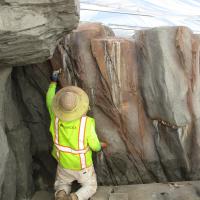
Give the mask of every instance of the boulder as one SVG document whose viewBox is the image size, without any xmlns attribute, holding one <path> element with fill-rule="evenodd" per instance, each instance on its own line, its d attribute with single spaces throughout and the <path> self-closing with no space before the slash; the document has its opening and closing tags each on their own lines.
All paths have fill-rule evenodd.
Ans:
<svg viewBox="0 0 200 200">
<path fill-rule="evenodd" d="M 48 189 L 53 187 L 54 180 L 55 176 L 56 167 L 56 163 L 50 153 L 52 145 L 52 139 L 49 130 L 50 121 L 48 112 L 46 106 L 45 96 L 50 82 L 50 69 L 47 63 L 23 67 L 19 67 L 14 69 L 12 74 L 12 78 L 13 84 L 17 86 L 16 89 L 20 95 L 16 95 L 17 99 L 17 103 L 20 110 L 21 111 L 24 124 L 28 129 L 31 137 L 31 145 L 28 146 L 30 150 L 29 154 L 33 159 L 32 161 L 31 172 L 34 182 L 34 189 Z"/>
<path fill-rule="evenodd" d="M 191 32 L 191 30 L 186 27 L 162 27 L 138 32 L 135 38 L 136 38 L 139 66 L 140 88 L 146 107 L 146 111 L 149 117 L 153 122 L 156 129 L 156 144 L 161 162 L 164 166 L 167 162 L 170 166 L 174 165 L 169 161 L 169 157 L 180 159 L 178 163 L 182 162 L 181 167 L 178 171 L 186 178 L 199 179 L 199 169 L 200 163 L 199 152 L 200 154 L 199 131 L 200 101 L 199 52 L 200 46 L 199 37 Z M 166 167 L 167 174 L 169 167 Z M 181 177 L 180 173 L 178 177 Z"/>
<path fill-rule="evenodd" d="M 188 81 L 191 76 L 192 68 L 192 32 L 186 28 L 181 30 L 177 27 L 166 27 L 162 28 L 156 28 L 139 32 L 136 36 L 137 46 L 139 61 L 141 63 L 140 74 L 141 89 L 147 109 L 147 112 L 151 119 L 156 120 L 162 120 L 176 126 L 184 126 L 191 122 L 190 108 L 189 108 L 187 99 L 189 88 Z"/>
<path fill-rule="evenodd" d="M 100 138 L 109 144 L 108 148 L 104 151 L 106 163 L 112 172 L 111 175 L 116 182 L 115 184 L 127 184 L 134 183 L 151 182 L 154 178 L 152 174 L 156 171 L 155 177 L 159 180 L 166 180 L 162 167 L 158 164 L 154 164 L 160 162 L 155 149 L 153 135 L 155 130 L 147 118 L 142 104 L 142 100 L 138 88 L 138 68 L 136 54 L 135 41 L 121 38 L 108 38 L 96 39 L 91 40 L 92 48 L 92 53 L 97 63 L 96 68 L 99 73 L 95 76 L 90 76 L 95 80 L 93 92 L 93 96 L 91 96 L 91 100 L 93 103 L 93 113 L 97 123 L 96 127 Z M 99 177 L 103 177 L 103 173 L 98 173 Z M 153 173 L 150 173 L 151 169 Z"/>
<path fill-rule="evenodd" d="M 138 87 L 138 79 L 136 53 L 135 44 L 133 40 L 112 37 L 108 37 L 103 34 L 95 38 L 91 37 L 88 40 L 88 35 L 94 35 L 97 31 L 95 26 L 83 32 L 83 29 L 80 25 L 79 28 L 67 37 L 65 43 L 65 49 L 70 56 L 71 64 L 67 65 L 67 69 L 74 78 L 72 84 L 76 84 L 85 89 L 90 98 L 91 115 L 95 117 L 96 121 L 96 128 L 100 139 L 107 142 L 109 146 L 105 151 L 97 156 L 96 167 L 99 184 L 122 184 L 150 182 L 154 179 L 152 173 L 156 172 L 154 177 L 165 182 L 166 178 L 162 168 L 159 164 L 159 159 L 156 151 L 154 147 L 154 137 L 153 139 L 154 128 L 150 123 L 147 118 L 142 105 L 142 101 Z"/>
<path fill-rule="evenodd" d="M 12 82 L 11 75 L 9 75 L 6 84 L 4 96 L 4 110 L 5 108 L 4 117 L 4 127 L 6 135 L 8 141 L 9 151 L 9 155 L 8 160 L 6 164 L 5 178 L 3 182 L 3 187 L 2 199 L 18 200 L 28 198 L 32 193 L 34 189 L 32 178 L 32 170 L 31 163 L 32 165 L 31 144 L 31 136 L 29 130 L 24 123 L 22 117 L 21 112 L 18 106 L 17 95 L 16 89 Z"/>
<path fill-rule="evenodd" d="M 34 63 L 40 63 L 47 60 L 53 54 L 56 44 L 57 40 L 62 37 L 64 33 L 68 33 L 76 27 L 79 20 L 79 7 L 78 0 L 63 0 L 65 1 L 57 0 L 39 0 L 29 1 L 21 0 L 17 1 L 13 0 L 4 0 L 0 2 L 0 64 L 18 65 L 22 65 Z"/>
</svg>

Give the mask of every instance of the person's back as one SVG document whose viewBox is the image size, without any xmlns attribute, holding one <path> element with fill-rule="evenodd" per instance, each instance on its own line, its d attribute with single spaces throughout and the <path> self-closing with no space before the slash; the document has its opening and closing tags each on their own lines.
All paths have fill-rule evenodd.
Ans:
<svg viewBox="0 0 200 200">
<path fill-rule="evenodd" d="M 54 144 L 52 153 L 55 159 L 57 159 L 58 157 L 56 149 L 60 150 L 59 157 L 58 161 L 61 167 L 73 170 L 80 170 L 86 168 L 84 167 L 89 167 L 93 164 L 92 161 L 92 151 L 100 151 L 101 147 L 96 134 L 95 129 L 95 122 L 93 118 L 86 116 L 84 116 L 80 118 L 72 121 L 66 122 L 60 120 L 55 117 L 51 120 L 50 131 L 52 135 L 54 142 L 57 137 L 60 145 L 55 144 L 55 141 Z M 84 163 L 84 158 L 80 159 L 82 150 L 84 157 L 85 155 L 85 161 Z M 55 131 L 57 126 L 59 130 Z M 82 128 L 83 134 L 81 131 L 81 126 Z M 55 136 L 57 132 L 58 136 Z M 67 146 L 67 149 L 63 148 Z M 65 150 L 68 152 L 70 153 L 66 153 Z"/>
</svg>

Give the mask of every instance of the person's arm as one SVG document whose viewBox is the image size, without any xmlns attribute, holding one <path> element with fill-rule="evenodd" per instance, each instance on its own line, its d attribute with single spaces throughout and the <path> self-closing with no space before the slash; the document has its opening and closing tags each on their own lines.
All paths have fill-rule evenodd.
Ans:
<svg viewBox="0 0 200 200">
<path fill-rule="evenodd" d="M 87 140 L 89 146 L 91 150 L 97 152 L 101 150 L 101 145 L 97 136 L 95 129 L 95 122 L 93 118 L 92 121 L 90 128 L 89 134 Z"/>
<path fill-rule="evenodd" d="M 46 97 L 46 103 L 48 110 L 50 114 L 51 117 L 53 113 L 52 110 L 51 106 L 52 106 L 53 97 L 55 96 L 57 83 L 59 74 L 61 73 L 61 68 L 57 70 L 54 70 L 51 76 L 51 82 L 48 89 Z"/>
<path fill-rule="evenodd" d="M 51 107 L 53 99 L 54 95 L 55 97 L 56 90 L 57 82 L 51 82 L 48 89 L 46 97 L 46 103 L 48 110 L 50 114 L 51 117 L 52 115 L 52 111 Z"/>
</svg>

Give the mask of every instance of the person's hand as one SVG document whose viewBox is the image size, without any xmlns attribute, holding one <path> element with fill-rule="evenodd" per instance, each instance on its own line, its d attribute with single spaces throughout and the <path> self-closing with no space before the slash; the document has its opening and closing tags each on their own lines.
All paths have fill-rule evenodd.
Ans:
<svg viewBox="0 0 200 200">
<path fill-rule="evenodd" d="M 102 148 L 106 148 L 107 147 L 107 143 L 103 142 L 100 143 Z"/>
<path fill-rule="evenodd" d="M 52 81 L 57 82 L 58 81 L 58 77 L 61 72 L 61 68 L 57 70 L 54 70 L 51 77 L 51 79 Z"/>
</svg>

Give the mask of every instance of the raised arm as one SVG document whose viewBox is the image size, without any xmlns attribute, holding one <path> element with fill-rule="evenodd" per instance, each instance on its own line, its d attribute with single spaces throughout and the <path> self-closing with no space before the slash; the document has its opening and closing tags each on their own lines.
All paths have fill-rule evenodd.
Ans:
<svg viewBox="0 0 200 200">
<path fill-rule="evenodd" d="M 52 111 L 51 107 L 53 99 L 54 95 L 55 97 L 57 83 L 59 74 L 61 73 L 61 68 L 57 70 L 54 70 L 51 76 L 51 81 L 52 81 L 49 86 L 46 97 L 46 104 L 51 117 L 52 117 L 53 112 Z"/>
<path fill-rule="evenodd" d="M 51 82 L 48 89 L 46 96 L 46 103 L 48 110 L 50 114 L 51 117 L 52 115 L 52 111 L 51 107 L 53 99 L 54 95 L 55 97 L 56 90 L 57 82 Z"/>
</svg>

